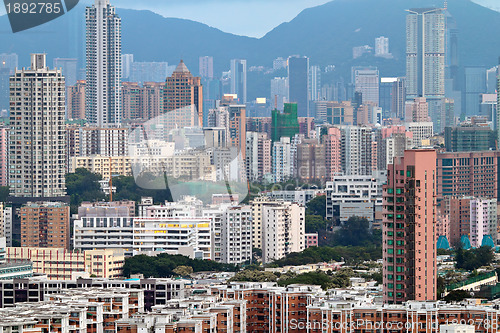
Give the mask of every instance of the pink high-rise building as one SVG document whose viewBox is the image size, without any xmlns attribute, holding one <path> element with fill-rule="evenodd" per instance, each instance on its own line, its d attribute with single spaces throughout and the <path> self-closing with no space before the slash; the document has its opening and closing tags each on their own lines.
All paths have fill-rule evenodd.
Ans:
<svg viewBox="0 0 500 333">
<path fill-rule="evenodd" d="M 389 126 L 382 128 L 382 138 L 385 139 L 391 137 L 393 134 L 398 133 L 406 133 L 406 129 L 405 126 L 399 125 L 393 125 Z"/>
<path fill-rule="evenodd" d="M 331 127 L 333 128 L 329 128 L 327 133 L 323 138 L 325 146 L 326 152 L 326 176 L 328 181 L 332 181 L 335 176 L 342 174 L 342 167 L 341 163 L 342 159 L 341 153 L 341 149 L 342 133 L 340 129 L 335 127 Z"/>
<path fill-rule="evenodd" d="M 406 150 L 403 157 L 396 157 L 393 164 L 388 165 L 388 176 L 387 183 L 383 188 L 383 268 L 384 302 L 391 304 L 399 304 L 411 300 L 425 301 L 436 300 L 436 276 L 437 272 L 436 261 L 436 223 L 435 219 L 436 209 L 436 163 L 437 155 L 435 150 Z"/>
<path fill-rule="evenodd" d="M 427 102 L 426 98 L 420 97 L 411 102 L 407 102 L 406 107 L 406 122 L 430 122 L 429 113 L 429 106 Z"/>
</svg>

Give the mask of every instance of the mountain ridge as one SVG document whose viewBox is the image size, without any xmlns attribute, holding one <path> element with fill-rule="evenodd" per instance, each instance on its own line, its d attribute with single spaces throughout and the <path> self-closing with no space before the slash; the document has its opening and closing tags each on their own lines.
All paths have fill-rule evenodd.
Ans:
<svg viewBox="0 0 500 333">
<path fill-rule="evenodd" d="M 440 6 L 441 0 L 341 0 L 335 0 L 323 5 L 306 9 L 289 22 L 284 22 L 260 38 L 247 37 L 228 33 L 202 23 L 184 19 L 168 18 L 147 10 L 116 9 L 122 19 L 122 39 L 123 53 L 132 53 L 137 61 L 166 61 L 175 66 L 182 57 L 193 74 L 198 74 L 198 56 L 213 55 L 216 73 L 229 69 L 229 60 L 235 58 L 246 58 L 249 66 L 271 66 L 272 60 L 279 56 L 284 57 L 295 54 L 310 56 L 312 65 L 336 65 L 337 74 L 348 80 L 351 66 L 372 64 L 379 67 L 382 76 L 404 76 L 405 66 L 405 9 L 416 7 Z M 53 21 L 28 31 L 15 34 L 10 33 L 7 17 L 0 17 L 0 42 L 3 46 L 3 52 L 18 52 L 21 67 L 28 66 L 30 52 L 47 52 L 49 60 L 56 57 L 69 58 L 79 58 L 79 66 L 83 69 L 85 53 L 84 8 L 80 7 Z M 461 66 L 492 66 L 496 64 L 500 51 L 500 42 L 487 33 L 500 30 L 500 13 L 481 6 L 469 0 L 455 0 L 449 3 L 449 10 L 456 19 L 460 30 L 459 43 Z M 396 59 L 368 58 L 352 59 L 352 47 L 368 44 L 373 46 L 375 38 L 382 35 L 390 38 L 390 50 Z"/>
</svg>

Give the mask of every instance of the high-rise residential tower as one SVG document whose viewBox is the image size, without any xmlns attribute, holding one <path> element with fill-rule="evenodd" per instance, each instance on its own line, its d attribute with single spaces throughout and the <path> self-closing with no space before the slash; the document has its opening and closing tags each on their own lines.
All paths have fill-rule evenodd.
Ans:
<svg viewBox="0 0 500 333">
<path fill-rule="evenodd" d="M 379 70 L 375 67 L 352 67 L 352 81 L 355 87 L 355 91 L 362 93 L 362 103 L 365 104 L 369 102 L 375 104 L 373 105 L 378 105 L 379 101 Z"/>
<path fill-rule="evenodd" d="M 436 185 L 437 181 L 436 164 L 437 155 L 435 150 L 406 150 L 403 157 L 395 157 L 393 163 L 388 166 L 387 184 L 383 186 L 383 269 L 384 303 L 399 304 L 410 300 L 425 301 L 431 301 L 436 300 L 437 273 L 436 260 Z"/>
<path fill-rule="evenodd" d="M 309 103 L 309 58 L 305 57 L 291 56 L 293 57 L 288 58 L 288 73 L 289 95 L 289 102 L 293 103 L 297 103 L 298 115 L 300 117 L 306 117 L 310 116 Z"/>
<path fill-rule="evenodd" d="M 211 56 L 201 56 L 203 57 L 199 57 L 199 74 L 201 78 L 208 79 L 213 79 L 214 77 L 213 61 L 213 57 Z"/>
<path fill-rule="evenodd" d="M 239 104 L 245 104 L 247 101 L 247 61 L 243 59 L 231 59 L 231 94 L 236 94 L 238 98 Z"/>
<path fill-rule="evenodd" d="M 46 54 L 31 54 L 31 68 L 19 70 L 11 78 L 10 99 L 11 97 L 10 120 L 11 131 L 9 155 L 10 166 L 9 183 L 11 195 L 17 197 L 59 197 L 65 195 L 66 149 L 65 130 L 65 80 L 60 69 L 50 70 L 46 65 Z"/>
<path fill-rule="evenodd" d="M 392 98 L 392 105 L 391 110 L 395 117 L 401 119 L 405 119 L 405 109 L 406 93 L 407 95 L 406 88 L 406 80 L 404 77 L 400 77 L 393 83 Z"/>
<path fill-rule="evenodd" d="M 86 81 L 77 81 L 75 85 L 67 87 L 67 115 L 66 115 L 68 119 L 85 119 L 85 101 Z"/>
<path fill-rule="evenodd" d="M 314 101 L 316 101 L 320 99 L 321 91 L 321 68 L 318 66 L 311 66 L 309 70 L 309 100 Z"/>
<path fill-rule="evenodd" d="M 407 52 L 406 60 L 407 98 L 410 100 L 420 97 L 425 97 L 429 104 L 429 114 L 436 126 L 443 110 L 442 104 L 445 96 L 445 19 L 443 9 L 435 8 L 418 8 L 408 10 L 408 14 L 406 20 L 406 39 Z"/>
<path fill-rule="evenodd" d="M 167 130 L 175 128 L 189 127 L 198 126 L 203 127 L 203 94 L 202 90 L 201 79 L 193 76 L 182 59 L 170 78 L 167 77 L 164 92 L 164 100 L 163 104 L 167 119 L 166 128 Z"/>
<path fill-rule="evenodd" d="M 86 92 L 86 117 L 88 122 L 92 125 L 100 127 L 114 127 L 120 125 L 121 107 L 121 78 L 122 72 L 121 19 L 115 14 L 115 7 L 111 6 L 108 0 L 95 0 L 95 4 L 86 8 L 86 79 L 87 83 Z"/>
</svg>

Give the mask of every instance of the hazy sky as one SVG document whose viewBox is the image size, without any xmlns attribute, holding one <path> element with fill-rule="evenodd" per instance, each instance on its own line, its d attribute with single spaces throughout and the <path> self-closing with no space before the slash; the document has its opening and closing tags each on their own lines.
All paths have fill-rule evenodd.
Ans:
<svg viewBox="0 0 500 333">
<path fill-rule="evenodd" d="M 118 7 L 140 9 L 148 9 L 167 17 L 173 17 L 189 19 L 206 24 L 226 32 L 254 37 L 261 37 L 281 23 L 290 21 L 299 14 L 302 10 L 329 2 L 331 0 L 109 0 Z M 473 0 L 473 1 L 496 9 L 500 9 L 500 0 Z M 91 0 L 82 0 L 88 2 L 94 2 Z"/>
<path fill-rule="evenodd" d="M 278 25 L 291 20 L 296 16 L 304 9 L 329 2 L 329 0 L 111 0 L 111 3 L 118 7 L 138 9 L 146 9 L 151 10 L 166 17 L 172 17 L 189 19 L 206 24 L 226 32 L 254 37 L 261 37 Z M 94 2 L 90 0 L 82 0 L 86 3 Z"/>
<path fill-rule="evenodd" d="M 302 10 L 329 2 L 331 0 L 110 0 L 115 7 L 138 9 L 145 9 L 153 11 L 166 17 L 184 18 L 203 23 L 229 33 L 254 37 L 261 37 L 281 23 L 290 21 L 299 14 Z M 500 0 L 472 0 L 478 3 L 500 11 Z M 94 0 L 81 0 L 80 6 L 95 2 Z M 5 13 L 5 9 L 1 6 L 0 14 Z"/>
</svg>

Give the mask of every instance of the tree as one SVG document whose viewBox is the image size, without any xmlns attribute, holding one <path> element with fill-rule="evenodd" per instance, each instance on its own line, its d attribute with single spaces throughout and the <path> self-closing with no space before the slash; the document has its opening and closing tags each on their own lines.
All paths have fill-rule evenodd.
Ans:
<svg viewBox="0 0 500 333">
<path fill-rule="evenodd" d="M 277 282 L 277 277 L 274 273 L 270 272 L 263 271 L 257 270 L 250 270 L 246 269 L 237 273 L 234 277 L 228 280 L 228 282 Z"/>
<path fill-rule="evenodd" d="M 129 277 L 133 274 L 142 274 L 146 277 L 164 278 L 188 272 L 185 268 L 175 273 L 175 269 L 181 266 L 186 266 L 190 273 L 206 271 L 229 272 L 233 272 L 237 270 L 237 267 L 233 265 L 218 263 L 214 261 L 194 259 L 180 255 L 170 255 L 163 253 L 153 257 L 144 255 L 140 255 L 128 258 L 125 259 L 124 270 L 124 276 Z"/>
<path fill-rule="evenodd" d="M 189 277 L 192 273 L 193 275 L 193 268 L 189 266 L 178 266 L 172 271 L 176 274 L 182 277 Z"/>
<path fill-rule="evenodd" d="M 326 195 L 320 195 L 322 196 L 317 196 L 311 200 L 306 204 L 306 215 L 314 215 L 321 216 L 323 219 L 326 218 Z"/>
<path fill-rule="evenodd" d="M 455 258 L 456 262 L 456 268 L 460 269 L 464 269 L 468 271 L 473 271 L 481 267 L 490 265 L 494 259 L 494 255 L 492 249 L 486 246 L 475 249 L 470 249 L 466 251 L 460 248 L 456 250 L 456 254 Z"/>
<path fill-rule="evenodd" d="M 327 223 L 325 219 L 322 216 L 318 215 L 307 215 L 306 213 L 305 220 L 305 229 L 306 233 L 318 233 L 325 230 Z"/>
<path fill-rule="evenodd" d="M 444 301 L 449 302 L 459 302 L 467 298 L 469 298 L 471 297 L 470 292 L 462 290 L 452 290 L 445 298 L 444 296 Z"/>
<path fill-rule="evenodd" d="M 287 286 L 293 284 L 320 285 L 324 290 L 335 288 L 345 288 L 350 286 L 350 279 L 353 275 L 353 271 L 350 269 L 343 269 L 335 273 L 329 271 L 328 274 L 322 271 L 310 272 L 297 275 L 287 273 L 281 276 L 277 283 L 281 286 Z"/>
<path fill-rule="evenodd" d="M 285 258 L 275 261 L 268 266 L 272 267 L 282 267 L 292 265 L 301 265 L 325 262 L 335 261 L 339 262 L 343 260 L 350 264 L 353 264 L 369 260 L 377 260 L 382 258 L 382 251 L 381 247 L 370 246 L 364 247 L 352 247 L 337 246 L 335 247 L 310 247 L 301 252 L 296 252 L 288 254 Z"/>
<path fill-rule="evenodd" d="M 9 197 L 9 187 L 7 186 L 0 186 L 0 202 L 6 202 L 8 197 Z"/>
<path fill-rule="evenodd" d="M 67 193 L 70 197 L 71 213 L 77 213 L 78 206 L 84 201 L 100 201 L 105 199 L 105 195 L 101 189 L 99 182 L 102 178 L 100 175 L 92 173 L 86 169 L 80 168 L 73 173 L 66 175 L 66 183 Z"/>
<path fill-rule="evenodd" d="M 378 231 L 375 233 L 370 232 L 369 226 L 369 222 L 366 218 L 362 218 L 354 216 L 349 218 L 335 234 L 334 240 L 335 244 L 347 246 L 364 246 L 371 245 L 380 246 L 382 241 L 381 240 L 381 233 Z"/>
</svg>

